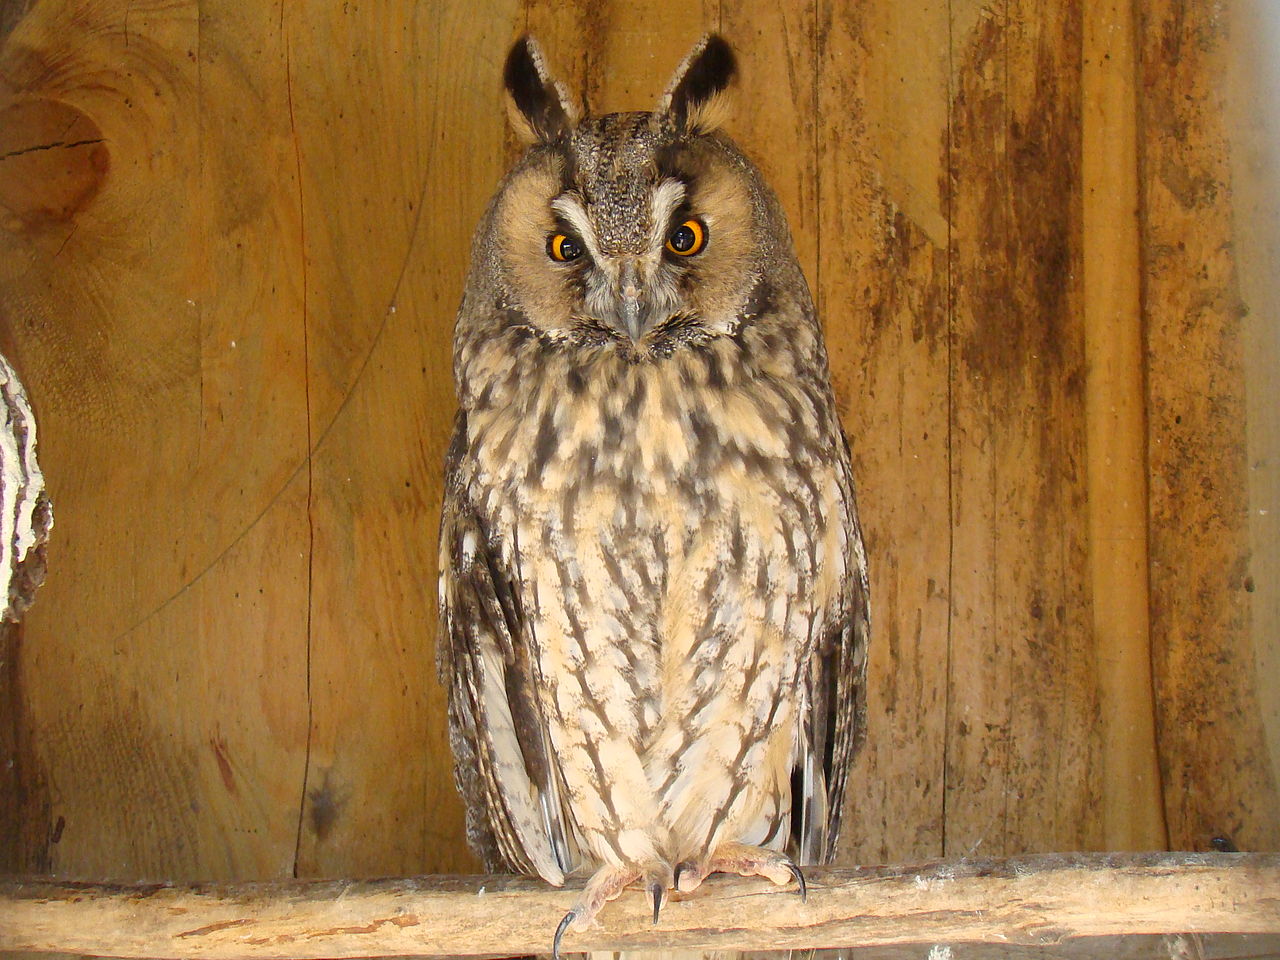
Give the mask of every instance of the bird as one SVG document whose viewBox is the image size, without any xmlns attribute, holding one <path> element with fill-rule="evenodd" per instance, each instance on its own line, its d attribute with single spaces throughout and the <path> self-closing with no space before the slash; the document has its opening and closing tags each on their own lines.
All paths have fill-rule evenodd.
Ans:
<svg viewBox="0 0 1280 960">
<path fill-rule="evenodd" d="M 850 454 L 834 398 L 823 332 L 781 206 L 759 169 L 722 129 L 739 67 L 726 39 L 708 33 L 685 56 L 652 111 L 593 114 L 570 97 L 529 35 L 511 46 L 502 75 L 511 125 L 525 147 L 479 219 L 454 332 L 452 365 L 459 408 L 446 458 L 439 554 L 441 627 L 436 666 L 446 691 L 455 781 L 465 803 L 467 840 L 489 870 L 531 875 L 560 887 L 570 875 L 588 879 L 554 932 L 553 955 L 566 931 L 591 928 L 604 905 L 638 883 L 652 900 L 654 923 L 672 891 L 688 893 L 717 871 L 805 887 L 802 866 L 829 862 L 835 850 L 849 769 L 864 735 L 870 592 Z"/>
</svg>

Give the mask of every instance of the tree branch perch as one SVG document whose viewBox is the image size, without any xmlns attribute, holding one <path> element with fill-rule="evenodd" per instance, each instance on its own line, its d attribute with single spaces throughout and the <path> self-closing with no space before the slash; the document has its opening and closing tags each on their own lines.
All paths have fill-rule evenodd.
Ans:
<svg viewBox="0 0 1280 960">
<path fill-rule="evenodd" d="M 672 897 L 656 927 L 642 892 L 628 893 L 605 909 L 599 929 L 566 936 L 566 950 L 660 949 L 750 949 L 945 943 L 1050 944 L 1077 937 L 1183 933 L 1280 933 L 1280 854 L 1128 854 L 1049 855 L 995 860 L 951 860 L 918 866 L 810 870 L 808 903 L 761 880 L 714 877 L 693 894 Z M 382 880 L 196 884 L 115 884 L 20 878 L 0 879 L 0 950 L 79 953 L 138 958 L 209 958 L 213 960 L 270 960 L 418 955 L 485 956 L 547 952 L 556 925 L 574 894 L 532 880 L 503 877 L 426 877 Z"/>
</svg>

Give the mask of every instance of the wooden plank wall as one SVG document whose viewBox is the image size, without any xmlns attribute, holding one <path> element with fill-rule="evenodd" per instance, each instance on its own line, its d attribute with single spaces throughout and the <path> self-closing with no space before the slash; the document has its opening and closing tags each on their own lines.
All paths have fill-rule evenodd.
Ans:
<svg viewBox="0 0 1280 960">
<path fill-rule="evenodd" d="M 691 42 L 707 28 L 725 32 L 742 56 L 742 106 L 729 126 L 778 188 L 829 333 L 836 389 L 851 440 L 872 564 L 875 622 L 868 743 L 854 774 L 842 856 L 851 864 L 1056 850 L 1206 848 L 1219 835 L 1246 849 L 1280 849 L 1280 672 L 1277 425 L 1276 159 L 1256 104 L 1268 61 L 1254 25 L 1266 3 L 919 0 L 688 2 L 243 3 L 238 0 L 43 0 L 0 16 L 0 348 L 23 374 L 40 415 L 40 451 L 58 516 L 47 584 L 0 666 L 0 869 L 116 879 L 360 876 L 473 870 L 449 773 L 442 692 L 433 679 L 435 544 L 442 455 L 453 410 L 449 342 L 473 225 L 514 150 L 497 93 L 501 60 L 512 37 L 531 29 L 573 91 L 602 110 L 647 108 Z"/>
</svg>

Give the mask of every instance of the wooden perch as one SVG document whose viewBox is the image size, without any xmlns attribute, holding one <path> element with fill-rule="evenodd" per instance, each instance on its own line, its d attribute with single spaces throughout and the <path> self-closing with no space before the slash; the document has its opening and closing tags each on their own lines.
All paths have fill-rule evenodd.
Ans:
<svg viewBox="0 0 1280 960">
<path fill-rule="evenodd" d="M 1078 937 L 1181 933 L 1274 933 L 1280 931 L 1280 854 L 1146 854 L 1142 855 L 1055 855 L 979 861 L 947 861 L 907 868 L 811 869 L 808 901 L 757 879 L 713 877 L 698 892 L 673 898 L 653 926 L 647 899 L 637 889 L 606 907 L 597 930 L 565 936 L 566 951 L 664 948 L 749 949 L 979 942 L 1039 946 Z M 490 956 L 547 952 L 555 926 L 574 895 L 525 878 L 429 878 L 362 881 L 119 885 L 16 878 L 0 880 L 0 950 L 77 953 L 142 958 L 345 958 L 408 955 Z"/>
</svg>

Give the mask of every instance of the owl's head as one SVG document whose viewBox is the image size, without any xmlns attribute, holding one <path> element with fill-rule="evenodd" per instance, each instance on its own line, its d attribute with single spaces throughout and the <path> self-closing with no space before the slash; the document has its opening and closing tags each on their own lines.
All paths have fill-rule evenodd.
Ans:
<svg viewBox="0 0 1280 960">
<path fill-rule="evenodd" d="M 786 229 L 771 194 L 754 167 L 717 127 L 736 68 L 732 50 L 722 38 L 712 35 L 699 42 L 681 64 L 653 111 L 583 116 L 549 72 L 533 39 L 519 39 L 507 58 L 504 77 L 513 125 L 530 147 L 504 183 L 490 211 L 491 265 L 499 268 L 503 296 L 543 333 L 567 337 L 583 334 L 641 348 L 676 329 L 708 337 L 732 331 L 770 259 L 792 256 Z"/>
</svg>

